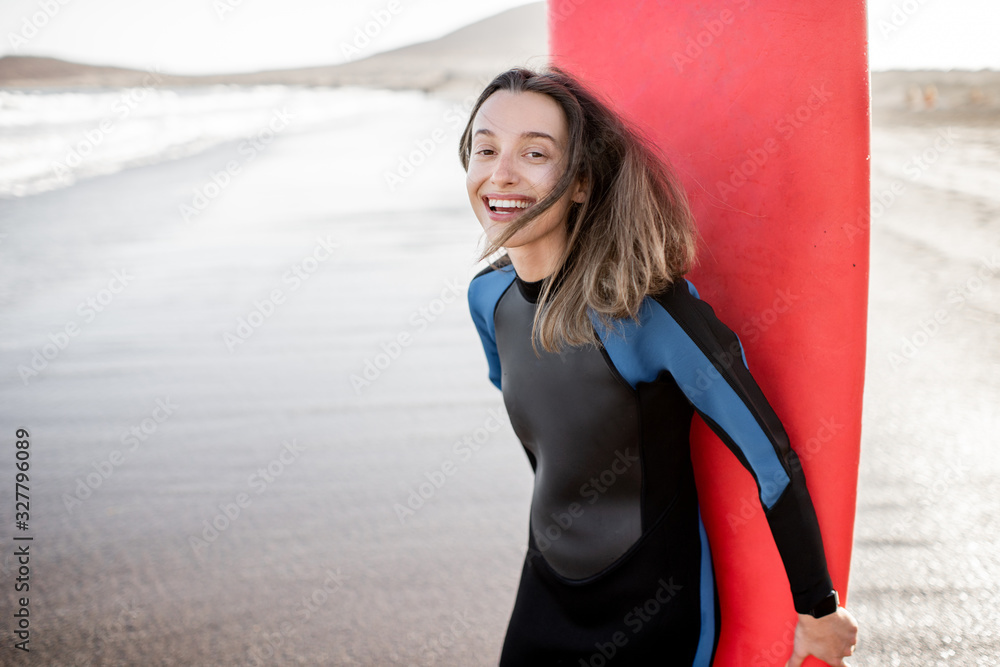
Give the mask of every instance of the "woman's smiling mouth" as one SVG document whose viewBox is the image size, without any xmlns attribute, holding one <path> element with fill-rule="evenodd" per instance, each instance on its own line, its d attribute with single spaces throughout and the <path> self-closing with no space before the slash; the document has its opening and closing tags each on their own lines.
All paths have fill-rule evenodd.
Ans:
<svg viewBox="0 0 1000 667">
<path fill-rule="evenodd" d="M 489 217 L 494 220 L 503 220 L 513 217 L 534 204 L 534 200 L 519 196 L 493 194 L 482 197 L 482 201 L 488 210 Z"/>
</svg>

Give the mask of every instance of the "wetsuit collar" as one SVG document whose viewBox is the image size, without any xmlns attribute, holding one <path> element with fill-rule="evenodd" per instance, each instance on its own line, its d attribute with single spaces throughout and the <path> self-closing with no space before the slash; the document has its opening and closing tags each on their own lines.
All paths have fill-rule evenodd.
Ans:
<svg viewBox="0 0 1000 667">
<path fill-rule="evenodd" d="M 537 303 L 540 295 L 548 278 L 544 278 L 534 282 L 528 282 L 523 280 L 515 274 L 515 281 L 519 291 L 526 300 L 532 303 Z"/>
</svg>

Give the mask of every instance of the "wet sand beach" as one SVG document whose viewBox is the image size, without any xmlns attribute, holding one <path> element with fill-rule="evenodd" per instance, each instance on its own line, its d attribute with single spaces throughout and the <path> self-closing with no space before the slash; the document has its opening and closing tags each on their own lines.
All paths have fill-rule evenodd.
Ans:
<svg viewBox="0 0 1000 667">
<path fill-rule="evenodd" d="M 421 664 L 434 657 L 433 637 L 452 624 L 462 640 L 438 664 L 477 664 L 502 629 L 516 578 L 529 481 L 516 441 L 492 416 L 503 410 L 469 326 L 464 294 L 479 233 L 467 214 L 460 169 L 450 150 L 437 153 L 394 194 L 383 183 L 387 155 L 367 150 L 356 126 L 340 123 L 278 138 L 203 211 L 186 223 L 178 209 L 237 153 L 233 144 L 194 157 L 84 181 L 70 188 L 0 203 L 4 223 L 3 420 L 8 437 L 20 426 L 31 431 L 32 657 L 44 664 L 245 664 L 278 643 L 274 664 Z M 436 128 L 450 104 L 432 101 L 412 106 L 410 120 L 381 141 L 403 146 Z M 451 458 L 459 469 L 403 524 L 395 508 Z M 50 357 L 36 375 L 17 372 L 31 366 L 35 350 Z M 330 158 L 344 150 L 358 157 L 339 166 Z M 8 548 L 3 564 L 6 579 L 17 568 Z M 363 122 L 390 126 L 396 111 Z M 13 480 L 13 452 L 2 463 L 6 480 Z M 4 586 L 5 606 L 13 601 L 11 586 Z M 454 448 L 468 435 L 474 447 Z"/>
</svg>

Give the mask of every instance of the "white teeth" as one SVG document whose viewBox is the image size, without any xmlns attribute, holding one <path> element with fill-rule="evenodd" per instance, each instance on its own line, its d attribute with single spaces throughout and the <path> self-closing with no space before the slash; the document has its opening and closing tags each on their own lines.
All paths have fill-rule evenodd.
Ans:
<svg viewBox="0 0 1000 667">
<path fill-rule="evenodd" d="M 489 199 L 489 206 L 499 208 L 527 208 L 530 204 L 530 202 L 523 200 L 513 200 Z"/>
</svg>

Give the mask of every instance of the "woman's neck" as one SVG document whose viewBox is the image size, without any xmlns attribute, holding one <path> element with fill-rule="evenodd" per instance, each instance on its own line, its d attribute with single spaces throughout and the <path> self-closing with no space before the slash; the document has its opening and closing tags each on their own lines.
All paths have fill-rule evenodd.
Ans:
<svg viewBox="0 0 1000 667">
<path fill-rule="evenodd" d="M 506 253 L 510 258 L 517 275 L 525 282 L 535 282 L 548 277 L 555 272 L 566 243 L 566 238 L 564 234 L 554 234 L 549 236 L 538 239 L 531 243 L 520 246 L 506 248 Z"/>
</svg>

